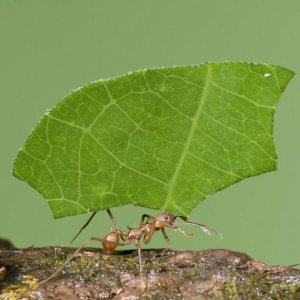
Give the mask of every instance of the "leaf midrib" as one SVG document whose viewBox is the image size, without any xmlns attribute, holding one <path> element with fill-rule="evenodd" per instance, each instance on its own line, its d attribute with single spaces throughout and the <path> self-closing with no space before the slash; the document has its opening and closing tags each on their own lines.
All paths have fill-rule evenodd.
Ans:
<svg viewBox="0 0 300 300">
<path fill-rule="evenodd" d="M 176 167 L 169 183 L 168 190 L 162 209 L 163 210 L 170 206 L 170 202 L 171 202 L 175 187 L 176 182 L 181 169 L 189 149 L 192 141 L 193 136 L 199 120 L 205 101 L 206 101 L 210 83 L 211 83 L 212 71 L 211 66 L 209 63 L 207 66 L 207 72 L 205 80 L 205 85 L 203 89 L 197 110 L 193 119 L 191 127 L 184 147 L 182 151 Z"/>
</svg>

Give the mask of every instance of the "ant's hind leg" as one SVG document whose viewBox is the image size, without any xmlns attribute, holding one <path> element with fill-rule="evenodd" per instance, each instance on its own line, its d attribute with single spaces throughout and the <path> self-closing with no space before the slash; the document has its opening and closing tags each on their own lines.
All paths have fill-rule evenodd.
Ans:
<svg viewBox="0 0 300 300">
<path fill-rule="evenodd" d="M 111 209 L 106 209 L 107 212 L 110 218 L 114 225 L 117 232 L 122 232 L 120 227 L 114 217 L 110 210 Z M 123 235 L 120 234 L 120 236 L 123 242 L 124 242 L 124 238 Z"/>
<path fill-rule="evenodd" d="M 80 234 L 89 224 L 92 220 L 96 214 L 98 212 L 93 212 L 93 213 L 87 221 L 81 228 L 79 231 L 70 242 L 71 245 L 73 242 Z M 111 212 L 110 209 L 106 209 L 107 212 L 109 216 L 115 227 L 116 231 L 122 232 L 121 231 L 120 227 Z M 124 241 L 123 237 L 121 235 L 121 239 Z"/>
<path fill-rule="evenodd" d="M 111 212 L 110 209 L 106 209 L 107 212 L 109 216 L 115 227 L 116 231 L 122 232 L 121 231 L 120 226 L 118 224 Z"/>
<path fill-rule="evenodd" d="M 81 250 L 82 249 L 91 241 L 102 241 L 104 240 L 99 238 L 93 237 L 91 237 L 85 241 L 72 255 L 68 258 L 62 266 L 49 277 L 46 279 L 40 282 L 40 284 L 43 284 L 47 282 L 51 279 L 57 276 L 71 260 L 78 254 Z"/>
<path fill-rule="evenodd" d="M 70 242 L 69 244 L 72 244 L 73 242 L 79 235 L 88 225 L 92 220 L 96 214 L 98 212 L 93 212 L 93 213 L 84 225 L 83 225 L 79 231 Z"/>
</svg>

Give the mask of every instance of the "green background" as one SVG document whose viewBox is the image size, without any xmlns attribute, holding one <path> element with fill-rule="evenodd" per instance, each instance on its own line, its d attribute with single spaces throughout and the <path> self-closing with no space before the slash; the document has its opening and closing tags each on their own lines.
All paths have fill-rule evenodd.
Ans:
<svg viewBox="0 0 300 300">
<path fill-rule="evenodd" d="M 300 102 L 298 98 L 300 82 L 300 38 L 300 1 L 259 0 L 239 1 L 164 0 L 50 1 L 33 0 L 21 1 L 0 0 L 0 77 L 1 93 L 0 128 L 1 132 L 0 161 L 0 237 L 9 239 L 18 247 L 53 245 L 66 245 L 89 216 L 84 215 L 54 220 L 47 202 L 32 188 L 11 175 L 13 163 L 19 149 L 32 129 L 47 109 L 51 108 L 73 89 L 98 79 L 111 77 L 148 67 L 196 64 L 207 61 L 239 60 L 261 62 L 284 66 L 296 72 L 296 76 L 291 82 L 284 94 L 276 112 L 274 133 L 279 163 L 278 171 L 245 180 L 210 197 L 199 205 L 193 212 L 190 219 L 217 228 L 224 236 L 224 241 L 190 230 L 196 233 L 192 239 L 176 233 L 170 233 L 172 249 L 184 249 L 227 248 L 245 252 L 257 259 L 273 264 L 292 264 L 300 261 L 299 218 L 300 204 L 298 192 L 299 186 L 300 154 L 299 127 Z M 113 210 L 123 227 L 128 224 L 133 227 L 139 224 L 140 215 L 151 210 L 130 206 L 124 206 Z M 101 212 L 74 245 L 78 245 L 89 236 L 102 236 L 112 226 L 105 212 Z M 157 234 L 149 247 L 165 247 L 162 236 Z"/>
</svg>

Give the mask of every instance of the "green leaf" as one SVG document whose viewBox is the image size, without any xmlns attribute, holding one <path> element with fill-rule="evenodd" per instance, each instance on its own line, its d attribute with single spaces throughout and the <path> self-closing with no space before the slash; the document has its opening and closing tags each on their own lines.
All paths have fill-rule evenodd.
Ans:
<svg viewBox="0 0 300 300">
<path fill-rule="evenodd" d="M 27 182 L 47 199 L 55 218 L 101 210 L 126 204 L 131 204 L 179 213 L 187 216 L 195 206 L 209 195 L 245 178 L 276 169 L 277 162 L 272 137 L 274 111 L 280 96 L 294 73 L 282 67 L 240 62 L 229 62 L 225 63 L 209 63 L 193 66 L 164 68 L 140 71 L 113 79 L 92 83 L 70 94 L 41 119 L 20 151 L 14 165 L 14 175 Z"/>
</svg>

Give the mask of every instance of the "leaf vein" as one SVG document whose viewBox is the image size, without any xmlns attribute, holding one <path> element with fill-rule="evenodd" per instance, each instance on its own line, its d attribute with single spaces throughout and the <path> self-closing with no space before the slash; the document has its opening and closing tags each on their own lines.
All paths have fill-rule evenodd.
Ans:
<svg viewBox="0 0 300 300">
<path fill-rule="evenodd" d="M 85 212 L 89 212 L 90 211 L 83 206 L 77 202 L 75 202 L 71 200 L 63 198 L 58 198 L 56 199 L 47 199 L 48 202 L 59 201 L 63 201 L 71 203 L 79 207 L 85 211 Z"/>
<path fill-rule="evenodd" d="M 260 104 L 249 98 L 244 95 L 242 95 L 230 90 L 223 87 L 214 82 L 212 82 L 212 86 L 216 87 L 216 88 L 228 93 L 237 97 L 241 98 L 254 105 L 260 108 L 263 108 L 275 110 L 275 106 L 271 106 L 265 105 Z"/>
<path fill-rule="evenodd" d="M 166 186 L 167 184 L 167 183 L 156 178 L 150 175 L 137 170 L 129 166 L 120 160 L 107 149 L 102 145 L 94 135 L 90 132 L 89 134 L 100 147 L 110 156 L 122 166 L 134 172 L 135 173 L 147 178 L 148 178 L 161 184 Z"/>
<path fill-rule="evenodd" d="M 53 179 L 53 181 L 56 185 L 59 190 L 62 197 L 64 197 L 64 195 L 61 187 L 57 181 L 52 171 L 49 167 L 45 161 L 29 153 L 24 149 L 21 150 L 27 155 L 36 160 L 38 160 L 42 162 L 45 166 L 49 172 L 51 176 Z"/>
<path fill-rule="evenodd" d="M 187 139 L 180 156 L 179 160 L 172 177 L 169 183 L 169 188 L 164 202 L 162 206 L 162 210 L 166 210 L 167 207 L 170 206 L 170 202 L 175 202 L 170 200 L 172 200 L 172 196 L 174 192 L 176 182 L 179 174 L 182 167 L 192 141 L 193 136 L 196 129 L 196 127 L 202 113 L 204 104 L 207 98 L 209 86 L 211 82 L 212 72 L 211 65 L 207 65 L 207 71 L 205 85 L 202 91 L 202 92 L 198 107 L 195 113 L 195 115 L 188 134 Z"/>
<path fill-rule="evenodd" d="M 239 132 L 230 127 L 225 125 L 217 120 L 213 117 L 204 112 L 203 112 L 205 115 L 216 123 L 225 128 L 237 134 L 238 135 L 242 136 L 248 140 L 250 142 L 254 144 L 269 158 L 273 161 L 275 161 L 274 160 L 270 154 L 256 141 L 247 136 L 246 135 Z"/>
<path fill-rule="evenodd" d="M 213 165 L 202 158 L 196 155 L 190 151 L 189 150 L 189 154 L 196 159 L 199 160 L 208 166 L 223 173 L 236 177 L 240 179 L 244 178 L 235 173 L 231 172 L 228 171 L 220 168 L 214 165 Z"/>
</svg>

